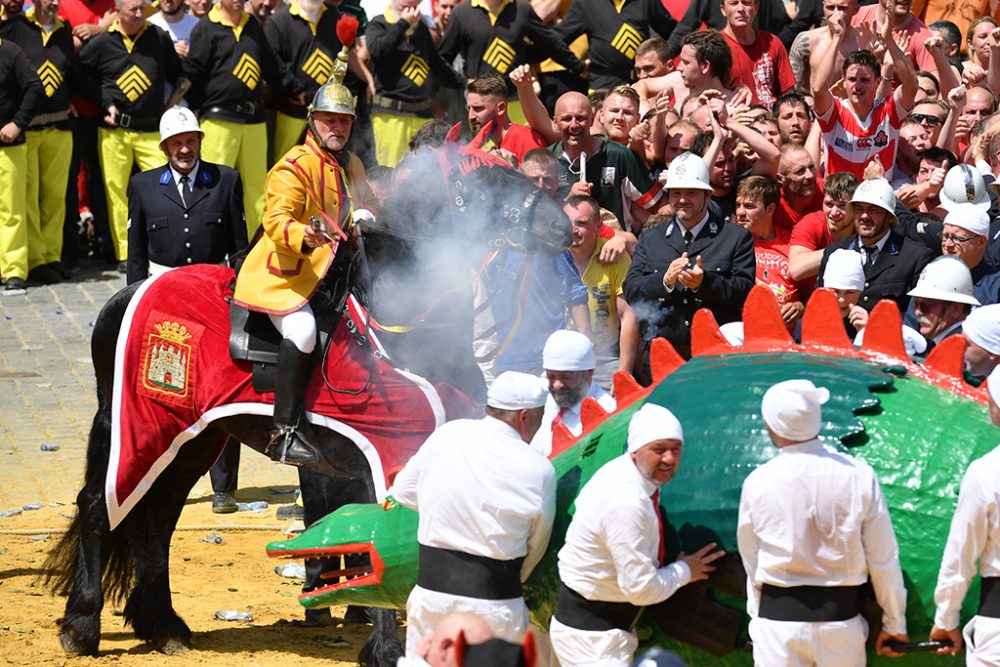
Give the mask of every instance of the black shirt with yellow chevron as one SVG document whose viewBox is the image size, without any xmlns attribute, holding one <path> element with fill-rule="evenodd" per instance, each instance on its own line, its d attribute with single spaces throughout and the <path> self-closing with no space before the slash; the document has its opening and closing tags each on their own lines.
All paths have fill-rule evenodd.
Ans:
<svg viewBox="0 0 1000 667">
<path fill-rule="evenodd" d="M 456 5 L 438 50 L 445 62 L 451 62 L 461 53 L 465 59 L 465 75 L 471 79 L 487 74 L 497 73 L 505 76 L 518 65 L 531 62 L 529 52 L 541 54 L 539 58 L 550 57 L 573 73 L 579 73 L 583 68 L 583 64 L 551 28 L 542 22 L 527 0 L 504 0 L 497 15 L 491 14 L 481 0 L 472 0 Z"/>
<path fill-rule="evenodd" d="M 366 35 L 367 46 L 372 59 L 374 77 L 378 95 L 409 103 L 425 102 L 429 100 L 436 84 L 454 88 L 462 88 L 465 81 L 441 57 L 426 24 L 421 19 L 412 29 L 406 21 L 398 19 L 390 6 L 385 14 L 375 17 L 369 23 Z"/>
<path fill-rule="evenodd" d="M 317 23 L 313 23 L 299 10 L 298 3 L 294 0 L 288 5 L 281 6 L 265 23 L 264 30 L 269 46 L 286 65 L 305 90 L 306 101 L 311 101 L 319 87 L 327 82 L 341 48 L 341 44 L 336 34 L 336 25 L 340 15 L 336 8 L 325 3 L 321 7 Z M 307 107 L 292 104 L 286 96 L 280 96 L 277 103 L 278 110 L 291 117 L 306 118 Z"/>
<path fill-rule="evenodd" d="M 297 95 L 303 91 L 303 87 L 271 49 L 259 20 L 247 12 L 243 12 L 238 27 L 225 23 L 217 4 L 199 22 L 192 30 L 188 57 L 184 60 L 184 71 L 192 85 L 186 97 L 192 109 L 201 109 L 201 119 L 215 119 L 243 123 L 264 123 L 264 113 L 261 107 L 262 78 L 268 82 L 279 96 Z"/>
<path fill-rule="evenodd" d="M 89 77 L 82 74 L 74 48 L 70 27 L 57 17 L 50 31 L 46 31 L 35 21 L 33 8 L 27 11 L 23 17 L 5 22 L 2 34 L 20 47 L 35 68 L 44 88 L 45 98 L 36 115 L 66 112 L 70 106 L 70 91 L 80 95 L 97 105 L 99 101 L 99 96 Z M 65 130 L 71 129 L 71 121 L 68 116 L 64 120 L 44 124 L 44 126 Z"/>
<path fill-rule="evenodd" d="M 35 116 L 44 96 L 44 92 L 37 76 L 28 58 L 16 44 L 6 39 L 0 38 L 0 127 L 13 122 L 22 130 L 28 126 L 31 118 Z M 23 144 L 25 140 L 25 133 L 21 131 L 11 145 Z M 5 192 L 2 196 L 11 197 L 10 193 Z"/>
<path fill-rule="evenodd" d="M 130 117 L 122 127 L 136 131 L 156 131 L 165 105 L 165 84 L 170 83 L 176 87 L 182 76 L 181 62 L 167 33 L 153 24 L 145 23 L 138 33 L 131 38 L 123 33 L 117 19 L 105 32 L 90 40 L 80 51 L 79 60 L 85 68 L 96 73 L 101 83 L 101 108 L 105 110 L 114 105 L 120 113 Z"/>
<path fill-rule="evenodd" d="M 574 0 L 570 10 L 555 29 L 566 43 L 571 43 L 585 33 L 589 39 L 591 67 L 588 86 L 592 89 L 610 88 L 630 81 L 637 47 L 650 36 L 650 27 L 664 38 L 668 38 L 677 23 L 666 10 L 660 0 Z"/>
</svg>

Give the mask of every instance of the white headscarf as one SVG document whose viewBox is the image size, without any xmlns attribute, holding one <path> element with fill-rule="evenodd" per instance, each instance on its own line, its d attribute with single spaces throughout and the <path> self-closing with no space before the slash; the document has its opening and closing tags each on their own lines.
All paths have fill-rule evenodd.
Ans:
<svg viewBox="0 0 1000 667">
<path fill-rule="evenodd" d="M 846 249 L 838 249 L 833 252 L 827 260 L 823 275 L 823 286 L 831 289 L 854 290 L 862 291 L 865 286 L 865 280 L 862 256 L 857 252 Z"/>
<path fill-rule="evenodd" d="M 995 304 L 975 308 L 963 322 L 963 332 L 967 339 L 978 345 L 994 355 L 1000 355 L 1000 304 Z"/>
<path fill-rule="evenodd" d="M 675 439 L 683 442 L 684 438 L 682 426 L 679 421 L 670 410 L 658 405 L 646 403 L 632 416 L 628 430 L 627 451 L 631 453 L 656 440 L 667 439 Z"/>
<path fill-rule="evenodd" d="M 592 370 L 596 367 L 592 341 L 587 336 L 578 332 L 569 330 L 560 330 L 551 334 L 547 340 L 543 349 L 543 369 L 553 371 L 581 371 Z"/>
<path fill-rule="evenodd" d="M 767 390 L 764 395 L 761 408 L 764 421 L 776 435 L 797 442 L 802 442 L 815 438 L 820 431 L 822 415 L 821 406 L 829 400 L 830 394 L 826 388 L 816 387 L 811 381 L 796 379 L 778 383 Z"/>
<path fill-rule="evenodd" d="M 512 410 L 531 409 L 544 406 L 548 395 L 548 385 L 543 379 L 529 374 L 512 371 L 507 371 L 498 376 L 488 390 L 487 405 L 500 410 Z"/>
</svg>

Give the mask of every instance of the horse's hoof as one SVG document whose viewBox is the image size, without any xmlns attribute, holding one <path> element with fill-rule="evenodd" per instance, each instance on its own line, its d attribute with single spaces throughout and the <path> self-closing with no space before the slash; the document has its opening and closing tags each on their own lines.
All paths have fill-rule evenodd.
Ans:
<svg viewBox="0 0 1000 667">
<path fill-rule="evenodd" d="M 156 647 L 158 651 L 166 655 L 177 655 L 192 651 L 191 646 L 181 639 L 173 638 L 166 639 L 156 643 Z"/>
<path fill-rule="evenodd" d="M 81 637 L 78 631 L 71 627 L 63 629 L 60 633 L 60 644 L 65 653 L 75 656 L 92 655 L 97 655 L 97 647 L 88 647 Z"/>
</svg>

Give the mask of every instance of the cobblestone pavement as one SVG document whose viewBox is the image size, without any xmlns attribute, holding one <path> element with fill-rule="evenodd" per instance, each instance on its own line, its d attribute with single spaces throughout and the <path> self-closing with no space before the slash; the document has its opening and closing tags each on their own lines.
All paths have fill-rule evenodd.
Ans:
<svg viewBox="0 0 1000 667">
<path fill-rule="evenodd" d="M 42 509 L 0 518 L 0 529 L 23 529 L 65 526 L 67 516 L 74 514 L 74 499 L 82 483 L 88 433 L 96 406 L 95 384 L 91 362 L 90 339 L 95 319 L 104 303 L 124 285 L 124 277 L 113 269 L 103 270 L 95 265 L 87 265 L 73 280 L 59 285 L 30 288 L 25 295 L 4 296 L 0 291 L 0 480 L 0 513 L 34 503 L 42 503 Z M 290 502 L 290 495 L 276 495 L 271 489 L 295 487 L 297 479 L 294 469 L 274 463 L 245 448 L 241 460 L 239 501 L 266 500 L 273 505 Z M 214 515 L 210 512 L 211 487 L 207 475 L 195 486 L 181 523 L 275 523 L 273 510 L 262 514 Z M 42 444 L 58 445 L 58 451 L 42 451 Z"/>
</svg>

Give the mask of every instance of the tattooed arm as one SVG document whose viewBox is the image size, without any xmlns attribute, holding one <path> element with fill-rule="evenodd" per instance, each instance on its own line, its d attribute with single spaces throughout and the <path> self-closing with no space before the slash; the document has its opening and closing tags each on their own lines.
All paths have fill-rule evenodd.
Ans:
<svg viewBox="0 0 1000 667">
<path fill-rule="evenodd" d="M 789 50 L 789 57 L 792 70 L 798 87 L 808 89 L 809 85 L 809 66 L 810 54 L 809 31 L 803 31 L 796 36 Z"/>
</svg>

